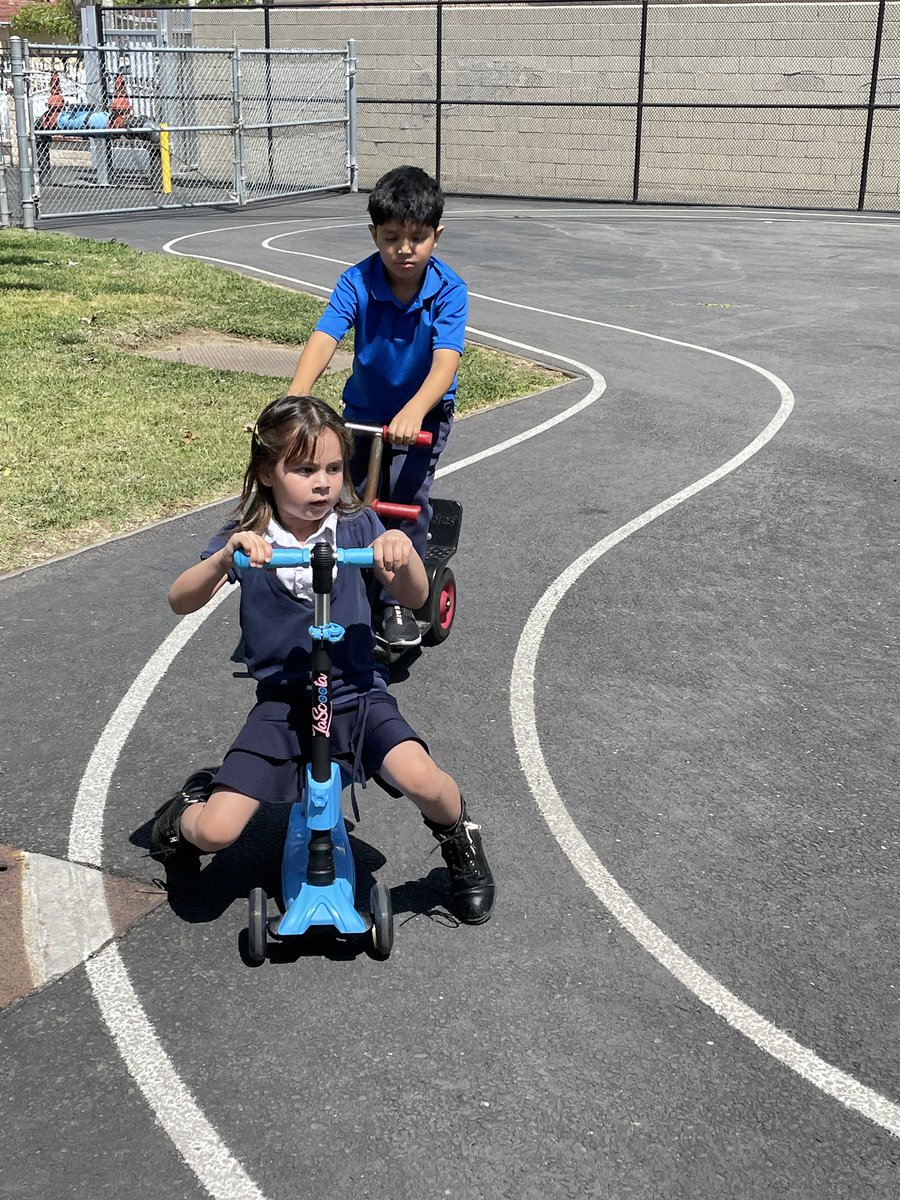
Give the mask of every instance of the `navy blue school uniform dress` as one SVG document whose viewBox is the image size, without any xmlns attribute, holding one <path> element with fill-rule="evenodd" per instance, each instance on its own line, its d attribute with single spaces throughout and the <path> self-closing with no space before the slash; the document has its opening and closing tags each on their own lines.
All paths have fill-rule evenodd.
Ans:
<svg viewBox="0 0 900 1200">
<path fill-rule="evenodd" d="M 264 803 L 292 803 L 300 794 L 311 741 L 311 640 L 308 629 L 314 622 L 314 601 L 293 595 L 270 569 L 249 568 L 232 572 L 241 585 L 240 618 L 245 662 L 257 685 L 256 703 L 228 752 L 213 782 Z M 332 753 L 354 784 L 376 776 L 388 752 L 402 742 L 412 740 L 427 748 L 425 741 L 407 724 L 375 663 L 370 603 L 362 570 L 352 567 L 336 569 L 331 598 L 331 619 L 345 628 L 344 638 L 333 646 L 333 714 L 331 730 Z M 364 548 L 385 530 L 370 508 L 338 516 L 335 535 L 337 548 Z M 217 533 L 201 557 L 206 558 L 223 547 L 236 527 L 233 523 Z"/>
</svg>

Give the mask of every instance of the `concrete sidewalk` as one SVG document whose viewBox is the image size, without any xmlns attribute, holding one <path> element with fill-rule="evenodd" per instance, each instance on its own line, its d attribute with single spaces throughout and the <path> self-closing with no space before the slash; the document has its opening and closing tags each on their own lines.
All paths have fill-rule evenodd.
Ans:
<svg viewBox="0 0 900 1200">
<path fill-rule="evenodd" d="M 6 967 L 0 977 L 0 1010 L 63 975 L 157 907 L 165 898 L 165 892 L 142 881 L 126 879 L 59 858 L 19 850 L 0 844 L 0 959 Z"/>
</svg>

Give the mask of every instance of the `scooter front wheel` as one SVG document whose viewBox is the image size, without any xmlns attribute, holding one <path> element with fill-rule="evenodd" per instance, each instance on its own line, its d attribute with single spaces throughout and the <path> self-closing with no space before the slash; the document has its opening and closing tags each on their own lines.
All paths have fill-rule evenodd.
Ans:
<svg viewBox="0 0 900 1200">
<path fill-rule="evenodd" d="M 268 922 L 267 917 L 267 897 L 265 892 L 262 888 L 258 887 L 252 890 L 249 897 L 248 926 L 248 955 L 252 963 L 259 965 L 265 961 L 267 953 Z"/>
<path fill-rule="evenodd" d="M 374 957 L 385 960 L 390 956 L 393 945 L 394 935 L 393 912 L 390 891 L 383 882 L 377 882 L 372 888 L 370 895 L 370 911 L 372 919 L 372 953 Z"/>
</svg>

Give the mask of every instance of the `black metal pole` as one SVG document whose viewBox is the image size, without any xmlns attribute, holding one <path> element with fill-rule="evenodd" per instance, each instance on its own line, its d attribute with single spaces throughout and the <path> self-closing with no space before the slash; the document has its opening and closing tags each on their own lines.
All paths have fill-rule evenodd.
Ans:
<svg viewBox="0 0 900 1200">
<path fill-rule="evenodd" d="M 865 201 L 870 150 L 874 119 L 874 108 L 876 104 L 881 45 L 885 12 L 885 0 L 880 0 L 877 17 L 875 40 L 873 52 L 873 62 L 864 146 L 863 151 L 858 206 L 858 210 L 862 210 L 865 205 Z"/>
<path fill-rule="evenodd" d="M 436 37 L 435 112 L 435 178 L 439 185 L 441 180 L 441 159 L 442 147 L 441 143 L 442 121 L 442 53 L 443 31 L 443 5 L 442 0 L 437 0 L 436 11 Z"/>
<path fill-rule="evenodd" d="M 332 662 L 331 644 L 328 639 L 312 639 L 311 662 L 311 703 L 312 737 L 310 756 L 310 768 L 313 780 L 326 784 L 331 778 L 331 744 L 330 733 L 332 714 L 331 682 Z M 311 555 L 316 626 L 327 625 L 330 620 L 330 597 L 335 553 L 331 546 L 320 542 L 313 547 Z M 312 829 L 308 845 L 307 883 L 314 886 L 327 886 L 335 881 L 335 869 L 331 831 Z"/>
<path fill-rule="evenodd" d="M 646 52 L 649 0 L 643 0 L 641 15 L 641 26 L 639 60 L 638 85 L 636 116 L 633 181 L 632 202 L 637 203 L 639 195 L 642 124 Z"/>
<path fill-rule="evenodd" d="M 330 732 L 332 712 L 331 682 L 332 662 L 331 644 L 327 641 L 314 638 L 312 642 L 311 667 L 312 739 L 310 761 L 313 779 L 322 783 L 331 779 L 331 753 Z M 315 605 L 315 621 L 318 626 L 328 624 L 330 617 L 330 594 L 332 590 L 332 574 L 335 558 L 332 547 L 324 543 L 318 543 L 312 548 L 311 559 Z"/>
<path fill-rule="evenodd" d="M 270 187 L 274 185 L 274 138 L 272 125 L 273 119 L 272 86 L 271 34 L 270 25 L 270 14 L 271 0 L 266 0 L 263 9 L 264 31 L 264 45 L 266 52 L 266 93 L 267 111 L 268 179 Z"/>
</svg>

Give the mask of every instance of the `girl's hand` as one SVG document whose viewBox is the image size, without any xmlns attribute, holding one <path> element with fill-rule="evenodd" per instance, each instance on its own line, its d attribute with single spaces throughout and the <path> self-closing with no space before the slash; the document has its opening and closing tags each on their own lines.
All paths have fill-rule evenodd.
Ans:
<svg viewBox="0 0 900 1200">
<path fill-rule="evenodd" d="M 250 531 L 238 531 L 232 535 L 221 552 L 223 569 L 227 571 L 233 567 L 235 550 L 242 550 L 249 556 L 251 567 L 262 567 L 272 559 L 272 545 L 259 535 Z"/>
<path fill-rule="evenodd" d="M 407 565 L 410 561 L 413 549 L 411 541 L 407 535 L 399 530 L 389 530 L 373 541 L 371 547 L 374 552 L 374 566 L 378 569 L 394 574 Z"/>
</svg>

